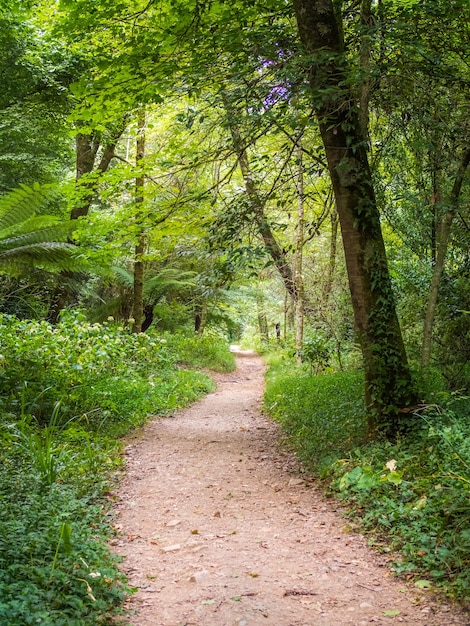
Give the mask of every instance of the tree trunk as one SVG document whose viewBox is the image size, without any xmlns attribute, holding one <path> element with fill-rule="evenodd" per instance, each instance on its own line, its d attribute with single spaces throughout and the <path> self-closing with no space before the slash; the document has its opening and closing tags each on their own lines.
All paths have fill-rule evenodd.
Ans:
<svg viewBox="0 0 470 626">
<path fill-rule="evenodd" d="M 332 290 L 334 275 L 336 267 L 337 249 L 338 225 L 338 215 L 335 204 L 332 205 L 330 217 L 331 224 L 330 247 L 326 280 L 323 289 L 323 299 L 326 305 L 327 304 Z"/>
<path fill-rule="evenodd" d="M 194 323 L 194 329 L 197 334 L 202 335 L 204 331 L 206 325 L 207 319 L 207 302 L 200 302 L 195 306 Z"/>
<path fill-rule="evenodd" d="M 370 72 L 371 42 L 370 31 L 373 19 L 372 12 L 372 0 L 362 0 L 360 10 L 361 25 L 362 29 L 360 46 L 359 59 L 360 68 L 363 78 L 360 86 L 359 103 L 359 121 L 362 134 L 369 141 L 369 104 L 372 86 L 370 78 L 368 76 Z"/>
<path fill-rule="evenodd" d="M 257 226 L 267 251 L 271 257 L 284 283 L 285 287 L 296 303 L 298 295 L 292 269 L 283 250 L 279 245 L 271 229 L 265 214 L 265 206 L 257 187 L 253 173 L 250 167 L 247 151 L 239 129 L 234 119 L 233 112 L 227 97 L 224 93 L 223 96 L 223 102 L 229 118 L 229 123 L 234 149 L 237 156 L 239 165 L 243 178 L 247 195 L 254 213 Z"/>
<path fill-rule="evenodd" d="M 312 91 L 312 98 L 327 158 L 341 229 L 350 289 L 357 332 L 363 354 L 366 384 L 366 398 L 370 411 L 369 427 L 372 432 L 377 427 L 393 438 L 400 428 L 400 409 L 407 407 L 416 400 L 395 306 L 378 212 L 367 156 L 367 144 L 361 128 L 358 112 L 351 89 L 348 85 L 346 64 L 341 33 L 331 0 L 293 0 L 301 42 L 309 55 L 321 56 L 322 62 L 311 63 L 309 80 Z"/>
<path fill-rule="evenodd" d="M 297 193 L 298 203 L 297 218 L 296 241 L 295 266 L 295 283 L 297 291 L 296 314 L 296 359 L 298 364 L 302 364 L 302 356 L 304 329 L 304 292 L 303 269 L 303 253 L 305 222 L 304 208 L 304 181 L 301 143 L 299 139 L 296 150 L 298 168 L 297 175 Z"/>
<path fill-rule="evenodd" d="M 133 291 L 133 317 L 134 321 L 132 331 L 134 333 L 142 332 L 142 325 L 144 318 L 144 270 L 145 272 L 143 257 L 146 245 L 146 239 L 145 234 L 142 229 L 142 211 L 144 200 L 144 191 L 145 179 L 144 174 L 141 170 L 145 156 L 145 128 L 146 118 L 145 111 L 141 110 L 138 115 L 137 126 L 136 155 L 136 166 L 138 170 L 135 182 L 135 194 L 136 222 L 139 228 L 134 253 L 134 265 L 133 272 L 134 276 Z"/>
<path fill-rule="evenodd" d="M 454 182 L 449 199 L 449 206 L 441 221 L 436 233 L 436 259 L 434 265 L 424 322 L 422 347 L 421 356 L 421 365 L 424 367 L 428 366 L 430 362 L 432 342 L 432 333 L 439 291 L 444 268 L 445 261 L 453 220 L 457 211 L 459 198 L 467 169 L 470 163 L 470 149 L 463 154 Z"/>
</svg>

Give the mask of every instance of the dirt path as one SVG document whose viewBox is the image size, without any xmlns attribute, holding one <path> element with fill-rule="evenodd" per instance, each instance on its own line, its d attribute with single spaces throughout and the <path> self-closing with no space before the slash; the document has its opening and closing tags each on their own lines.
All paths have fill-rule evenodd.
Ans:
<svg viewBox="0 0 470 626">
<path fill-rule="evenodd" d="M 346 532 L 346 522 L 310 483 L 298 477 L 293 459 L 279 448 L 276 427 L 258 413 L 263 389 L 263 364 L 257 356 L 239 356 L 237 372 L 219 377 L 218 390 L 174 417 L 150 422 L 127 448 L 127 476 L 121 484 L 117 514 L 121 537 L 113 542 L 116 553 L 126 556 L 122 566 L 130 581 L 138 590 L 129 603 L 129 623 L 138 626 L 333 626 L 401 623 L 410 625 L 443 626 L 470 624 L 470 618 L 446 606 L 432 604 L 428 595 L 393 579 L 384 559 L 370 551 L 363 536 Z"/>
</svg>

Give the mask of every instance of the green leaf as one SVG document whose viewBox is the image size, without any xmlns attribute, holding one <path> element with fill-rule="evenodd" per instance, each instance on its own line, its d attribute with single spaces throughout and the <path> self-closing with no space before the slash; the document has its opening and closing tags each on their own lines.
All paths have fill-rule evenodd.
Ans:
<svg viewBox="0 0 470 626">
<path fill-rule="evenodd" d="M 395 485 L 400 485 L 402 482 L 402 472 L 392 471 L 387 475 L 386 480 L 391 483 Z"/>
<path fill-rule="evenodd" d="M 397 609 L 393 610 L 387 610 L 383 611 L 383 615 L 389 617 L 395 617 L 399 615 L 400 615 L 401 611 Z"/>
<path fill-rule="evenodd" d="M 421 589 L 427 590 L 432 588 L 432 582 L 428 580 L 424 579 L 421 579 L 415 582 L 415 586 Z"/>
</svg>

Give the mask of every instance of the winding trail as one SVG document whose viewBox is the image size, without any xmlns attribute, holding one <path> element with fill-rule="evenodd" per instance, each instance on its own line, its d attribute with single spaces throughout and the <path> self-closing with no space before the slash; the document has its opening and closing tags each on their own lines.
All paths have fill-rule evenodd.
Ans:
<svg viewBox="0 0 470 626">
<path fill-rule="evenodd" d="M 393 578 L 385 558 L 370 551 L 363 536 L 351 532 L 332 501 L 326 501 L 311 481 L 300 476 L 293 457 L 279 446 L 279 434 L 275 426 L 258 412 L 263 390 L 263 363 L 257 355 L 241 354 L 237 357 L 237 372 L 217 377 L 218 390 L 171 418 L 152 420 L 126 447 L 127 472 L 118 492 L 117 525 L 121 535 L 112 542 L 115 553 L 125 556 L 122 567 L 137 592 L 130 600 L 128 623 L 137 626 L 353 626 L 397 624 L 435 626 L 470 625 L 470 617 L 449 605 L 433 603 L 430 595 Z"/>
</svg>

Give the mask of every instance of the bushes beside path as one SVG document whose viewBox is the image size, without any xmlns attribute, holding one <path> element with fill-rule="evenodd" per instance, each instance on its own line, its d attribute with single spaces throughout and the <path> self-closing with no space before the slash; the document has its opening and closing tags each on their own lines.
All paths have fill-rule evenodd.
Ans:
<svg viewBox="0 0 470 626">
<path fill-rule="evenodd" d="M 394 570 L 421 588 L 438 589 L 460 600 L 470 600 L 470 400 L 447 392 L 438 374 L 432 371 L 421 382 L 424 405 L 415 421 L 415 426 L 409 434 L 393 443 L 385 440 L 367 441 L 362 372 L 357 371 L 333 372 L 312 376 L 304 370 L 298 368 L 289 360 L 276 355 L 270 359 L 265 397 L 265 411 L 279 422 L 307 471 L 323 480 L 328 491 L 347 505 L 350 517 L 368 534 L 369 542 L 382 550 L 396 554 Z"/>
<path fill-rule="evenodd" d="M 108 623 L 119 610 L 127 589 L 106 541 L 112 531 L 109 507 L 112 501 L 109 491 L 115 472 L 121 464 L 121 443 L 117 438 L 155 415 L 165 415 L 194 401 L 215 387 L 210 376 L 190 368 L 210 368 L 222 371 L 233 369 L 234 361 L 224 340 L 216 335 L 199 338 L 148 333 L 135 335 L 111 321 L 105 324 L 90 324 L 80 313 L 66 315 L 56 327 L 44 322 L 21 321 L 11 316 L 0 316 L 0 623 L 5 626 L 48 624 L 71 626 Z"/>
</svg>

